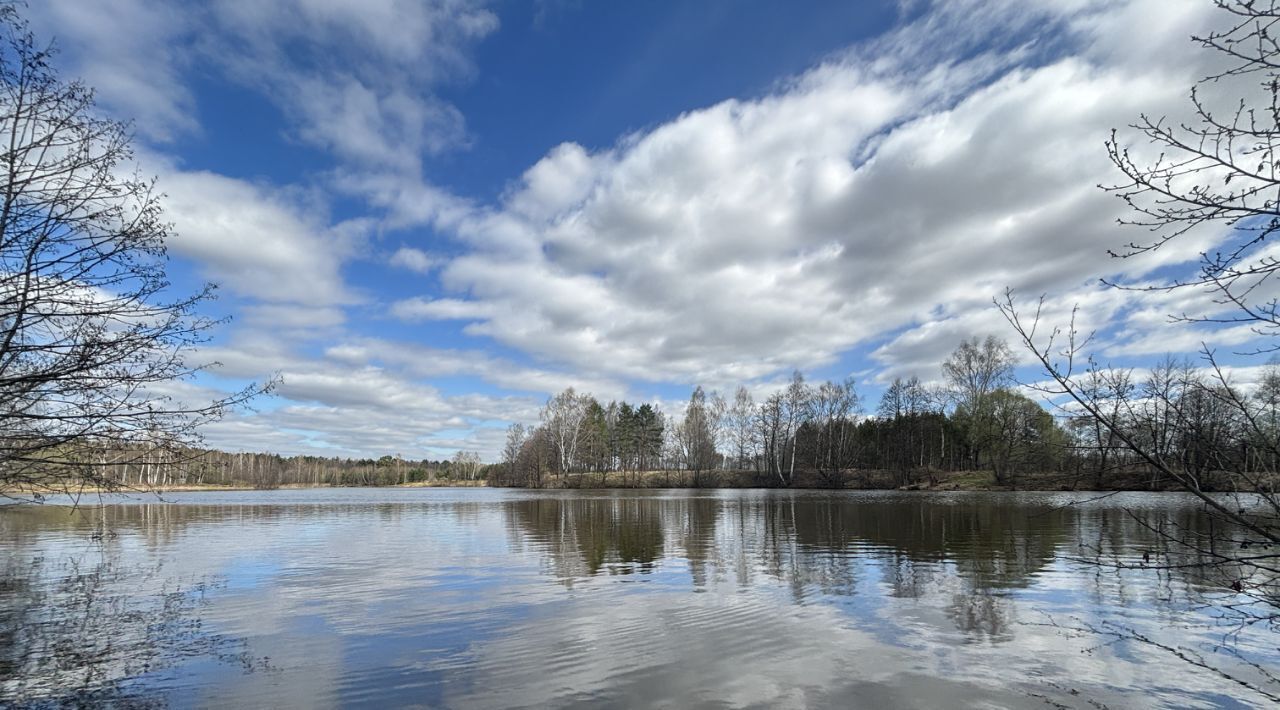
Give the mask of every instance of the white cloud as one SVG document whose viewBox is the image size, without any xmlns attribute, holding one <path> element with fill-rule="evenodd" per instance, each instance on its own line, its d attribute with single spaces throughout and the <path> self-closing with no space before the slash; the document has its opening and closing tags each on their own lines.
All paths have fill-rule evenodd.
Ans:
<svg viewBox="0 0 1280 710">
<path fill-rule="evenodd" d="M 253 327 L 272 330 L 299 330 L 310 331 L 316 329 L 326 329 L 337 328 L 345 323 L 346 316 L 342 308 L 329 306 L 316 307 L 281 304 L 247 305 L 242 312 L 247 324 Z"/>
<path fill-rule="evenodd" d="M 196 103 L 181 74 L 191 66 L 217 67 L 245 85 L 256 88 L 294 119 L 296 136 L 343 157 L 380 167 L 415 168 L 419 155 L 465 144 L 462 118 L 456 108 L 431 95 L 432 86 L 474 73 L 467 52 L 472 43 L 497 29 L 497 17 L 480 4 L 459 0 L 416 2 L 408 0 L 224 0 L 206 5 L 180 7 L 157 0 L 103 0 L 89 4 L 75 0 L 46 0 L 30 7 L 35 28 L 44 36 L 56 35 L 69 55 L 74 73 L 83 77 L 122 117 L 136 118 L 149 136 L 166 140 L 198 129 Z"/>
<path fill-rule="evenodd" d="M 286 87 L 293 110 L 300 113 L 298 137 L 330 152 L 343 161 L 415 175 L 420 171 L 421 154 L 436 153 L 465 145 L 466 133 L 462 114 L 449 104 L 397 90 L 380 91 L 351 76 L 342 77 L 324 76 L 298 79 L 296 84 Z"/>
<path fill-rule="evenodd" d="M 200 133 L 200 107 L 186 82 L 185 72 L 196 66 L 222 72 L 262 92 L 294 118 L 293 134 L 369 169 L 415 172 L 420 156 L 462 141 L 461 117 L 454 108 L 432 97 L 431 86 L 472 72 L 466 54 L 469 44 L 497 27 L 493 13 L 466 2 L 415 3 L 390 0 L 367 2 L 316 0 L 263 3 L 229 0 L 204 6 L 180 7 L 152 0 L 107 0 L 88 4 L 71 0 L 48 0 L 25 8 L 39 37 L 57 37 L 64 74 L 83 78 L 113 115 L 136 122 L 142 136 L 171 149 L 176 139 Z M 175 224 L 174 252 L 198 261 L 207 275 L 237 294 L 273 301 L 324 306 L 359 300 L 341 278 L 342 263 L 353 256 L 368 227 L 358 222 L 328 225 L 324 197 L 314 194 L 298 200 L 297 191 L 181 167 L 175 159 L 146 149 L 139 163 L 144 174 L 159 170 L 166 214 Z"/>
<path fill-rule="evenodd" d="M 144 173 L 159 172 L 166 217 L 174 223 L 171 251 L 194 262 L 199 272 L 239 298 L 237 320 L 226 342 L 204 348 L 198 359 L 220 362 L 212 374 L 238 382 L 284 376 L 277 395 L 258 412 L 239 413 L 208 430 L 211 443 L 229 448 L 366 454 L 390 450 L 444 454 L 449 447 L 476 448 L 491 454 L 500 445 L 489 422 L 499 418 L 536 418 L 539 387 L 565 383 L 566 377 L 463 354 L 437 354 L 435 365 L 399 362 L 387 368 L 367 362 L 342 362 L 315 354 L 315 344 L 350 338 L 348 309 L 367 300 L 344 279 L 345 264 L 360 257 L 376 225 L 366 217 L 333 224 L 324 188 L 366 196 L 371 205 L 399 216 L 385 222 L 391 228 L 420 220 L 425 210 L 435 219 L 454 219 L 465 203 L 420 179 L 423 158 L 467 146 L 466 122 L 456 108 L 436 96 L 435 87 L 471 77 L 470 45 L 496 29 L 497 17 L 477 3 L 455 0 L 424 2 L 400 0 L 304 0 L 264 3 L 233 0 L 183 8 L 148 0 L 105 0 L 90 7 L 71 0 L 53 0 L 30 7 L 37 33 L 57 34 L 65 49 L 60 70 L 85 77 L 111 112 L 124 119 L 136 117 L 151 145 L 137 162 Z M 260 92 L 286 115 L 285 137 L 325 150 L 338 163 L 320 185 L 283 187 L 185 167 L 179 159 L 156 150 L 173 150 L 175 139 L 200 135 L 201 106 L 185 82 L 192 67 Z M 444 396 L 425 380 L 463 372 L 516 382 L 502 373 L 525 374 L 520 396 Z M 432 256 L 406 245 L 392 256 L 389 265 L 425 273 L 432 268 Z"/>
<path fill-rule="evenodd" d="M 471 44 L 496 30 L 499 20 L 479 2 L 444 0 L 418 3 L 407 0 L 335 0 L 270 2 L 232 0 L 213 5 L 208 17 L 222 31 L 208 40 L 201 50 L 243 83 L 260 90 L 292 119 L 297 138 L 328 151 L 351 166 L 380 173 L 389 171 L 408 181 L 418 180 L 422 156 L 466 146 L 465 122 L 458 109 L 434 95 L 436 85 L 468 77 L 475 71 L 467 54 Z"/>
<path fill-rule="evenodd" d="M 607 401 L 628 396 L 623 382 L 522 365 L 479 351 L 441 349 L 375 338 L 342 337 L 315 356 L 306 354 L 306 348 L 280 337 L 280 328 L 267 324 L 240 331 L 230 344 L 203 349 L 200 358 L 220 362 L 213 374 L 238 381 L 282 378 L 275 397 L 257 413 L 239 413 L 208 431 L 209 443 L 228 450 L 263 450 L 258 444 L 271 443 L 269 450 L 285 453 L 323 453 L 347 455 L 369 455 L 393 452 L 439 458 L 457 449 L 477 450 L 488 460 L 497 460 L 503 441 L 502 433 L 506 422 L 534 423 L 547 396 L 571 386 Z M 432 382 L 436 377 L 477 377 L 496 388 L 517 394 L 443 394 Z M 287 313 L 282 317 L 320 321 L 323 314 Z"/>
<path fill-rule="evenodd" d="M 165 143 L 199 130 L 194 97 L 180 78 L 189 61 L 182 48 L 190 46 L 194 27 L 188 15 L 173 4 L 155 0 L 103 0 L 88 3 L 75 0 L 44 0 L 22 8 L 23 13 L 30 16 L 34 30 L 42 39 L 54 38 L 57 48 L 74 63 L 73 76 L 80 78 L 118 115 L 135 120 L 140 131 L 149 138 Z"/>
<path fill-rule="evenodd" d="M 1122 271 L 1134 274 L 1194 256 L 1197 238 L 1144 262 L 1110 262 L 1105 251 L 1123 239 L 1113 223 L 1123 206 L 1094 187 L 1114 175 L 1102 145 L 1112 126 L 1122 126 L 1141 112 L 1179 107 L 1195 68 L 1186 64 L 1111 64 L 1118 22 L 1137 22 L 1127 10 L 1085 4 L 1078 7 L 1024 8 L 988 26 L 959 12 L 942 14 L 873 45 L 885 53 L 870 59 L 863 51 L 818 67 L 756 101 L 730 101 L 692 112 L 593 155 L 574 143 L 558 146 L 525 174 L 498 209 L 464 218 L 456 231 L 474 249 L 441 269 L 442 283 L 468 298 L 405 302 L 402 315 L 479 318 L 467 330 L 579 370 L 647 380 L 719 382 L 763 377 L 781 371 L 830 363 L 850 347 L 911 324 L 935 332 L 976 319 L 1005 330 L 989 303 L 1008 286 L 1099 302 L 1098 322 L 1118 304 L 1092 294 L 1097 276 Z M 1036 63 L 1026 45 L 959 59 L 977 32 L 989 40 L 1012 25 L 1031 27 L 1038 21 L 1070 24 L 1078 52 Z M 1186 30 L 1204 17 L 1180 6 L 1156 43 L 1163 55 L 1189 54 Z M 954 328 L 928 350 L 935 366 L 961 333 Z M 921 70 L 907 51 L 924 46 L 937 63 Z M 966 31 L 947 36 L 963 20 Z"/>
<path fill-rule="evenodd" d="M 254 341 L 240 341 L 227 348 L 209 348 L 204 354 L 223 363 L 217 375 L 260 380 L 273 373 L 281 377 L 274 399 L 261 403 L 260 412 L 238 412 L 206 430 L 207 443 L 223 450 L 269 450 L 287 454 L 304 453 L 350 456 L 367 456 L 395 452 L 411 457 L 443 458 L 457 449 L 477 450 L 488 460 L 495 460 L 502 445 L 503 421 L 536 421 L 543 397 L 535 395 L 445 395 L 413 371 L 402 367 L 384 367 L 362 358 L 354 362 L 350 350 L 341 358 L 308 358 L 268 336 Z M 453 367 L 445 367 L 434 374 L 455 374 Z"/>
<path fill-rule="evenodd" d="M 593 185 L 605 161 L 590 155 L 580 146 L 574 143 L 565 143 L 556 147 L 524 174 L 521 189 L 510 196 L 509 208 L 513 211 L 534 219 L 553 217 L 557 214 L 580 203 Z"/>
<path fill-rule="evenodd" d="M 571 386 L 605 401 L 626 398 L 628 388 L 619 380 L 592 376 L 584 373 L 525 366 L 475 350 L 454 350 L 429 347 L 373 338 L 347 339 L 325 350 L 326 357 L 351 365 L 377 363 L 384 367 L 401 370 L 410 375 L 422 378 L 457 375 L 476 376 L 504 390 L 540 393 L 550 396 Z"/>
<path fill-rule="evenodd" d="M 430 255 L 421 250 L 402 246 L 393 254 L 389 260 L 390 265 L 423 274 L 427 273 L 438 263 Z"/>
<path fill-rule="evenodd" d="M 394 317 L 407 321 L 438 320 L 472 320 L 490 317 L 494 310 L 487 304 L 478 302 L 453 299 L 433 299 L 413 298 L 399 301 L 392 304 L 390 311 Z"/>
<path fill-rule="evenodd" d="M 344 284 L 340 267 L 361 236 L 337 227 L 331 227 L 288 198 L 261 187 L 213 173 L 174 171 L 162 175 L 166 213 L 176 227 L 170 245 L 175 251 L 200 263 L 214 280 L 236 292 L 269 301 L 321 306 L 356 302 L 357 296 Z"/>
</svg>

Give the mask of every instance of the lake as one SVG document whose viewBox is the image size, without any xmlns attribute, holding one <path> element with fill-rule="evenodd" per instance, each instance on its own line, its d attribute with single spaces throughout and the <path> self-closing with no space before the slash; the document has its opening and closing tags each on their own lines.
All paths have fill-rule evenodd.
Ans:
<svg viewBox="0 0 1280 710">
<path fill-rule="evenodd" d="M 1253 707 L 1267 701 L 1232 682 L 1180 659 L 1162 645 L 1254 679 L 1280 665 L 1275 632 L 1216 619 L 1212 604 L 1234 594 L 1191 569 L 1143 569 L 1142 556 L 1160 550 L 1160 524 L 1196 532 L 1208 524 L 1193 498 L 1176 494 L 946 493 L 792 491 L 531 491 L 492 489 L 318 489 L 177 494 L 85 499 L 77 510 L 55 505 L 0 507 L 0 704 L 119 703 L 197 707 L 603 707 Z M 1214 650 L 1226 637 L 1232 653 Z"/>
</svg>

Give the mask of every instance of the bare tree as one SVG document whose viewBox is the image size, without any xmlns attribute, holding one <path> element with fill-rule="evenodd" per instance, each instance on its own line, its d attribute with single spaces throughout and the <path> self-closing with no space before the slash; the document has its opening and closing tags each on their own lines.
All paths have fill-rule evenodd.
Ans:
<svg viewBox="0 0 1280 710">
<path fill-rule="evenodd" d="M 713 465 L 717 468 L 725 468 L 727 463 L 727 457 L 719 453 L 729 445 L 729 403 L 718 391 L 712 390 L 707 399 L 707 417 L 713 444 Z"/>
<path fill-rule="evenodd" d="M 673 438 L 676 453 L 685 468 L 693 473 L 693 484 L 696 488 L 702 484 L 702 473 L 715 467 L 718 456 L 716 448 L 717 436 L 724 410 L 724 399 L 714 393 L 709 399 L 700 385 L 694 389 L 682 420 L 674 427 Z"/>
<path fill-rule="evenodd" d="M 921 415 L 928 411 L 930 404 L 929 394 L 917 377 L 913 376 L 906 380 L 897 377 L 883 393 L 876 413 L 884 424 L 882 428 L 884 440 L 881 444 L 881 454 L 883 462 L 896 473 L 897 481 L 900 486 L 912 483 L 911 469 L 925 467 L 925 451 L 924 424 Z"/>
<path fill-rule="evenodd" d="M 1280 9 L 1276 0 L 1217 0 L 1229 22 L 1225 29 L 1192 38 L 1195 43 L 1222 58 L 1224 68 L 1198 82 L 1189 93 L 1195 121 L 1178 123 L 1143 115 L 1131 128 L 1158 148 L 1158 157 L 1148 162 L 1133 156 L 1115 131 L 1107 144 L 1110 157 L 1127 181 L 1108 188 L 1137 214 L 1125 223 L 1139 225 L 1156 236 L 1151 242 L 1131 244 L 1112 255 L 1124 259 L 1157 250 L 1195 230 L 1217 230 L 1219 250 L 1203 253 L 1197 278 L 1137 288 L 1165 290 L 1208 287 L 1216 296 L 1206 315 L 1173 314 L 1172 319 L 1184 322 L 1251 323 L 1261 335 L 1279 335 L 1276 302 L 1262 285 L 1280 269 L 1280 261 L 1269 255 L 1270 241 L 1280 227 L 1280 46 L 1275 35 Z M 1089 393 L 1089 373 L 1102 367 L 1088 358 L 1089 336 L 1077 332 L 1074 321 L 1064 328 L 1042 329 L 1040 305 L 1030 315 L 1019 311 L 1012 291 L 996 304 L 1051 378 L 1050 393 L 1070 398 L 1083 413 L 1099 422 L 1141 462 L 1201 499 L 1211 512 L 1242 531 L 1270 544 L 1280 543 L 1280 505 L 1271 471 L 1255 469 L 1259 459 L 1238 456 L 1238 441 L 1206 434 L 1205 418 L 1221 419 L 1223 410 L 1256 437 L 1256 447 L 1277 451 L 1277 440 L 1256 407 L 1232 386 L 1208 343 L 1203 349 L 1207 378 L 1169 361 L 1154 370 L 1137 402 L 1123 402 L 1121 408 L 1102 406 Z M 1208 495 L 1205 474 L 1226 474 L 1236 489 L 1251 494 L 1245 505 Z M 1188 456 L 1176 438 L 1187 435 L 1192 421 L 1197 422 L 1199 454 Z M 1258 350 L 1276 350 L 1274 342 Z M 1239 90 L 1236 98 L 1222 97 Z"/>
<path fill-rule="evenodd" d="M 1276 470 L 1265 467 L 1280 451 L 1280 444 L 1252 400 L 1239 393 L 1207 347 L 1203 352 L 1209 374 L 1203 375 L 1188 365 L 1169 360 L 1154 370 L 1133 399 L 1110 401 L 1094 397 L 1089 389 L 1090 371 L 1109 369 L 1087 358 L 1087 348 L 1091 338 L 1078 332 L 1074 324 L 1042 331 L 1040 306 L 1024 315 L 1010 291 L 998 305 L 1026 348 L 1033 353 L 1051 380 L 1034 386 L 1053 400 L 1067 399 L 1077 414 L 1090 417 L 1108 431 L 1128 453 L 1158 476 L 1197 497 L 1216 522 L 1209 536 L 1172 527 L 1156 530 L 1174 548 L 1190 550 L 1201 556 L 1206 576 L 1242 596 L 1242 600 L 1227 600 L 1221 605 L 1225 618 L 1237 618 L 1241 624 L 1280 625 L 1280 551 L 1280 493 L 1276 489 Z M 1245 433 L 1251 434 L 1264 456 L 1245 455 Z"/>
<path fill-rule="evenodd" d="M 786 438 L 790 440 L 790 451 L 788 471 L 786 479 L 788 484 L 795 481 L 795 471 L 797 439 L 801 427 L 811 416 L 811 406 L 812 388 L 807 385 L 802 374 L 796 369 L 784 394 L 785 414 L 785 425 Z"/>
<path fill-rule="evenodd" d="M 958 405 L 976 411 L 983 409 L 985 398 L 995 391 L 1008 386 L 1013 382 L 1012 373 L 1013 360 L 1012 353 L 1007 343 L 993 335 L 988 335 L 984 340 L 974 337 L 962 342 L 942 365 L 943 373 L 953 388 Z"/>
<path fill-rule="evenodd" d="M 930 395 L 917 377 L 913 376 L 906 380 L 897 377 L 886 390 L 882 396 L 877 413 L 880 417 L 889 418 L 917 415 L 927 411 L 930 405 Z"/>
<path fill-rule="evenodd" d="M 1256 439 L 1253 449 L 1260 460 L 1255 461 L 1255 467 L 1265 470 L 1280 470 L 1280 458 L 1267 449 L 1266 442 L 1280 440 L 1280 366 L 1273 360 L 1264 369 L 1259 385 L 1252 396 L 1258 411 L 1257 422 L 1263 433 L 1254 435 Z"/>
<path fill-rule="evenodd" d="M 942 370 L 952 390 L 958 413 L 965 422 L 965 431 L 973 458 L 972 463 L 976 469 L 980 464 L 981 456 L 991 442 L 986 439 L 996 429 L 991 420 L 991 395 L 1013 384 L 1013 360 L 1012 351 L 1004 340 L 988 335 L 983 341 L 976 337 L 963 341 L 943 364 Z"/>
<path fill-rule="evenodd" d="M 592 399 L 589 395 L 579 395 L 570 387 L 549 400 L 542 412 L 543 424 L 547 429 L 556 447 L 560 473 L 570 472 L 577 461 L 577 451 L 582 438 L 582 429 L 588 413 L 588 406 Z"/>
<path fill-rule="evenodd" d="M 457 475 L 468 480 L 474 480 L 482 467 L 482 460 L 477 452 L 459 450 L 455 454 L 452 460 L 452 466 Z"/>
<path fill-rule="evenodd" d="M 813 430 L 812 465 L 824 482 L 833 487 L 842 487 L 844 483 L 844 470 L 850 467 L 853 459 L 852 434 L 855 423 L 852 418 L 859 408 L 859 399 L 852 378 L 839 382 L 828 381 L 823 383 L 813 390 L 810 402 L 810 424 Z"/>
<path fill-rule="evenodd" d="M 788 434 L 786 427 L 785 403 L 782 392 L 775 392 L 760 404 L 755 414 L 755 426 L 762 449 L 761 453 L 770 474 L 776 475 L 783 486 L 788 485 L 783 459 Z"/>
<path fill-rule="evenodd" d="M 1086 414 L 1070 417 L 1070 427 L 1075 437 L 1079 461 L 1092 466 L 1092 483 L 1095 488 L 1101 488 L 1105 480 L 1120 468 L 1127 460 L 1117 438 L 1100 420 Z M 1114 419 L 1119 421 L 1122 408 L 1134 395 L 1136 391 L 1131 369 L 1119 368 L 1091 368 L 1081 382 L 1080 393 L 1096 408 L 1106 412 Z"/>
<path fill-rule="evenodd" d="M 736 468 L 747 468 L 747 461 L 755 459 L 756 436 L 753 421 L 755 406 L 751 395 L 745 386 L 739 386 L 736 391 L 733 403 L 727 413 L 727 424 L 730 448 L 734 455 Z"/>
<path fill-rule="evenodd" d="M 1280 4 L 1274 0 L 1217 0 L 1215 4 L 1230 18 L 1227 28 L 1192 39 L 1225 61 L 1224 68 L 1198 82 L 1189 93 L 1195 121 L 1179 122 L 1143 115 L 1130 127 L 1159 151 L 1152 162 L 1134 156 L 1124 142 L 1129 136 L 1114 131 L 1106 146 L 1111 159 L 1126 180 L 1108 188 L 1137 215 L 1121 223 L 1140 226 L 1155 236 L 1150 241 L 1130 243 L 1112 254 L 1123 259 L 1154 252 L 1194 231 L 1220 235 L 1216 249 L 1202 253 L 1197 275 L 1161 284 L 1123 287 L 1146 291 L 1205 287 L 1217 295 L 1201 314 L 1173 314 L 1177 321 L 1250 324 L 1258 334 L 1280 335 L 1280 312 L 1267 282 L 1280 268 L 1270 244 L 1280 225 L 1280 48 L 1275 27 L 1280 18 Z M 1261 348 L 1268 351 L 1280 348 L 1274 343 Z"/>
<path fill-rule="evenodd" d="M 516 481 L 517 466 L 521 451 L 529 435 L 527 427 L 521 423 L 513 423 L 508 428 L 503 453 L 503 463 L 507 469 L 507 474 L 512 481 Z"/>
<path fill-rule="evenodd" d="M 196 311 L 213 294 L 210 287 L 176 299 L 166 275 L 166 242 L 171 235 L 153 182 L 125 172 L 131 158 L 130 127 L 97 114 L 92 91 L 79 83 L 62 81 L 50 67 L 51 49 L 38 44 L 11 4 L 0 5 L 0 258 L 0 486 L 18 486 L 41 490 L 63 490 L 85 483 L 111 488 L 120 484 L 101 471 L 125 460 L 141 467 L 170 467 L 183 463 L 199 441 L 199 425 L 263 390 L 255 386 L 215 402 L 192 404 L 175 394 L 175 384 L 203 369 L 189 360 L 193 349 L 215 323 Z"/>
</svg>

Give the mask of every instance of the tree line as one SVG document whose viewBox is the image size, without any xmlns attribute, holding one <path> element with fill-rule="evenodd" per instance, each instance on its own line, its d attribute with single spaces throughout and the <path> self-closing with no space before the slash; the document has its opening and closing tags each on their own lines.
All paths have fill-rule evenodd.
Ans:
<svg viewBox="0 0 1280 710">
<path fill-rule="evenodd" d="M 272 488 L 280 486 L 388 486 L 440 481 L 486 481 L 489 485 L 527 487 L 604 486 L 705 486 L 906 487 L 936 485 L 957 472 L 980 472 L 980 482 L 1010 487 L 1135 488 L 1162 489 L 1182 485 L 1167 469 L 1171 464 L 1205 490 L 1233 490 L 1258 485 L 1280 466 L 1280 366 L 1270 365 L 1250 395 L 1186 360 L 1168 359 L 1145 372 L 1118 368 L 1092 368 L 1077 388 L 1088 406 L 1067 405 L 1052 413 L 1016 385 L 1012 350 L 1005 341 L 992 336 L 964 340 L 941 365 L 932 385 L 915 376 L 894 378 L 873 407 L 866 407 L 852 380 L 811 383 L 797 371 L 786 384 L 758 402 L 744 385 L 730 399 L 696 386 L 682 411 L 672 416 L 653 403 L 603 402 L 570 388 L 548 399 L 537 425 L 512 424 L 498 462 L 486 465 L 477 451 L 458 451 L 450 460 L 406 459 L 399 455 L 357 458 L 115 446 L 109 441 L 82 441 L 66 451 L 48 449 L 49 463 L 94 473 L 65 481 L 63 489 L 83 485 L 132 488 L 220 485 Z M 1155 465 L 1144 452 L 1152 452 L 1163 465 Z"/>
<path fill-rule="evenodd" d="M 1164 460 L 1196 472 L 1201 487 L 1222 490 L 1238 488 L 1238 475 L 1275 470 L 1280 461 L 1267 436 L 1280 436 L 1280 367 L 1271 366 L 1250 395 L 1227 382 L 1212 383 L 1212 375 L 1189 361 L 1169 358 L 1144 373 L 1129 369 L 1092 370 L 1083 390 L 1097 407 L 1110 409 L 1121 432 L 1079 406 L 1042 405 L 1015 383 L 1013 354 L 1006 341 L 992 336 L 964 340 L 941 365 L 935 385 L 914 376 L 893 379 L 873 408 L 866 408 L 851 379 L 812 384 L 796 371 L 788 384 L 757 403 L 745 385 L 737 388 L 731 399 L 696 386 L 682 412 L 671 416 L 652 403 L 604 402 L 571 388 L 549 399 L 536 426 L 511 425 L 500 462 L 487 469 L 490 485 L 527 486 L 639 485 L 646 471 L 680 472 L 679 485 L 718 485 L 721 472 L 749 473 L 751 485 L 842 487 L 857 482 L 898 487 L 937 483 L 942 472 L 982 472 L 997 486 L 1050 485 L 1077 488 L 1166 488 L 1179 483 L 1124 442 L 1143 442 Z"/>
<path fill-rule="evenodd" d="M 788 384 L 757 403 L 745 385 L 737 388 L 731 399 L 696 386 L 682 412 L 671 416 L 654 404 L 604 403 L 571 388 L 549 399 L 536 426 L 511 425 L 501 461 L 488 475 L 491 484 L 537 487 L 594 481 L 632 483 L 645 471 L 682 471 L 688 475 L 681 479 L 694 486 L 714 484 L 720 471 L 751 471 L 758 485 L 791 486 L 803 475 L 818 485 L 841 487 L 855 471 L 868 469 L 894 471 L 897 485 L 906 485 L 931 472 L 991 468 L 999 482 L 1010 483 L 1020 470 L 1060 468 L 1068 434 L 1043 408 L 1014 389 L 1012 354 L 1005 342 L 991 337 L 964 341 L 943 365 L 944 386 L 927 387 L 916 377 L 895 380 L 886 390 L 873 416 L 867 416 L 852 379 L 811 384 L 797 370 Z"/>
<path fill-rule="evenodd" d="M 308 455 L 285 456 L 273 453 L 231 452 L 207 449 L 122 449 L 101 445 L 96 447 L 83 442 L 74 449 L 75 456 L 87 456 L 90 460 L 72 464 L 77 472 L 92 468 L 93 476 L 63 479 L 56 487 L 46 484 L 40 488 L 49 492 L 73 492 L 86 485 L 109 489 L 144 490 L 188 486 L 227 486 L 271 489 L 283 486 L 388 486 L 440 481 L 453 482 L 482 480 L 487 470 L 479 454 L 473 451 L 460 451 L 448 459 L 406 459 L 398 455 L 360 458 L 327 457 Z"/>
</svg>

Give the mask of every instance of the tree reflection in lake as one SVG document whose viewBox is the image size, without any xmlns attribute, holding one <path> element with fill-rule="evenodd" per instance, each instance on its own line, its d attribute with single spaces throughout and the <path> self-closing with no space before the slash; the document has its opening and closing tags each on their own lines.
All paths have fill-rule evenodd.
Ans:
<svg viewBox="0 0 1280 710">
<path fill-rule="evenodd" d="M 809 588 L 824 594 L 856 594 L 857 569 L 870 564 L 888 580 L 896 597 L 915 598 L 945 577 L 961 581 L 969 592 L 984 593 L 1027 586 L 1085 528 L 1117 528 L 1126 514 L 1120 508 L 1099 512 L 1082 526 L 1080 509 L 1012 502 L 993 506 L 993 498 L 943 500 L 936 496 L 854 497 L 824 494 L 743 494 L 728 498 L 711 495 L 640 497 L 624 493 L 613 495 L 546 496 L 508 503 L 510 524 L 546 559 L 549 572 L 567 582 L 601 573 L 643 573 L 652 571 L 655 559 L 676 555 L 688 562 L 694 587 L 706 587 L 728 571 L 739 586 L 747 586 L 758 573 L 786 581 L 800 600 Z M 1122 549 L 1158 542 L 1136 525 L 1124 530 Z"/>
<path fill-rule="evenodd" d="M 591 497 L 587 498 L 538 498 L 513 502 L 508 507 L 510 523 L 527 534 L 532 545 L 547 552 L 551 573 L 570 584 L 575 578 L 605 572 L 611 574 L 649 573 L 664 549 L 662 501 L 649 498 L 630 498 Z"/>
<path fill-rule="evenodd" d="M 121 563 L 120 555 L 108 548 L 116 537 L 115 533 L 101 533 L 80 549 L 51 550 L 25 558 L 10 553 L 0 568 L 0 688 L 0 703 L 89 707 L 110 704 L 138 707 L 164 704 L 148 684 L 163 682 L 166 673 L 187 659 L 208 658 L 252 672 L 270 668 L 268 659 L 252 658 L 242 641 L 204 629 L 200 614 L 208 595 L 219 587 L 207 579 L 165 578 L 159 566 Z"/>
<path fill-rule="evenodd" d="M 1113 609 L 1136 604 L 1162 613 L 1162 623 L 1202 634 L 1217 623 L 1220 636 L 1233 630 L 1219 619 L 1183 618 L 1182 612 L 1205 607 L 1226 588 L 1220 571 L 1203 566 L 1204 554 L 1196 546 L 1178 545 L 1161 531 L 1169 527 L 1189 536 L 1207 538 L 1209 519 L 1179 496 L 1148 496 L 1142 504 L 1076 506 L 1042 495 L 901 495 L 847 496 L 805 492 L 776 492 L 628 498 L 628 494 L 546 498 L 510 503 L 512 523 L 540 550 L 552 575 L 567 585 L 605 570 L 651 572 L 655 557 L 682 558 L 688 565 L 695 591 L 723 583 L 747 590 L 761 574 L 784 583 L 795 604 L 860 594 L 918 601 L 914 609 L 941 610 L 967 643 L 1013 642 L 1025 623 L 1080 630 L 1080 609 L 1054 609 L 1059 616 L 1045 616 L 1043 608 L 1023 619 L 1014 598 L 1046 578 L 1080 584 L 1094 604 L 1083 616 L 1093 620 Z M 642 548 L 626 548 L 626 527 L 644 532 Z M 1243 674 L 1264 688 L 1275 684 L 1244 663 Z M 1237 650 L 1225 645 L 1213 649 L 1235 656 Z M 639 567 L 611 565 L 643 559 Z M 1274 664 L 1254 653 L 1249 660 Z"/>
<path fill-rule="evenodd" d="M 86 659 L 66 655 L 63 641 L 85 622 L 80 656 L 109 657 L 90 686 L 164 702 L 310 706 L 418 704 L 465 707 L 568 705 L 845 705 L 873 700 L 891 705 L 1042 706 L 1046 697 L 1060 705 L 1219 705 L 1260 700 L 1221 678 L 1191 669 L 1159 648 L 1063 633 L 1062 627 L 1122 622 L 1160 639 L 1208 653 L 1223 637 L 1201 605 L 1231 591 L 1204 569 L 1154 563 L 1188 559 L 1188 552 L 1162 546 L 1161 523 L 1194 532 L 1205 524 L 1195 504 L 1180 496 L 1133 494 L 1074 506 L 1070 494 L 924 494 L 776 491 L 669 491 L 330 490 L 192 494 L 173 504 L 127 503 L 69 513 L 59 508 L 0 510 L 0 546 L 5 574 L 0 594 L 0 669 L 7 698 L 56 697 L 84 684 Z M 1276 664 L 1273 636 L 1246 628 L 1236 646 L 1265 669 Z M 81 560 L 83 580 L 104 590 L 89 604 L 69 559 Z M 51 626 L 69 610 L 89 611 L 90 620 Z"/>
</svg>

